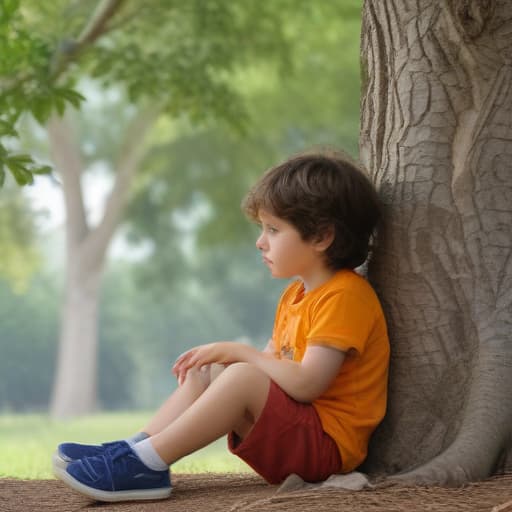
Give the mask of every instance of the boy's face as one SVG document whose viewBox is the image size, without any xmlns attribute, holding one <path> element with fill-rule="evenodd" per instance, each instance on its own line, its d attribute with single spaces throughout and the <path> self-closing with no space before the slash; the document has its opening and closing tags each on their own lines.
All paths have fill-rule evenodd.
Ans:
<svg viewBox="0 0 512 512">
<path fill-rule="evenodd" d="M 256 246 L 261 252 L 264 262 L 269 268 L 273 277 L 280 278 L 290 278 L 298 275 L 305 283 L 306 289 L 314 287 L 320 276 L 330 272 L 325 262 L 324 253 L 326 248 L 322 242 L 304 241 L 296 228 L 288 222 L 267 212 L 260 210 L 259 215 L 261 226 L 261 233 L 256 242 Z"/>
</svg>

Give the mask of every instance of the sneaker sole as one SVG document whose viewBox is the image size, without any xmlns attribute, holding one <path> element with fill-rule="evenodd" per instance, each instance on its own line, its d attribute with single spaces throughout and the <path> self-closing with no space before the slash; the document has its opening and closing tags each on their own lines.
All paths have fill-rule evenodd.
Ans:
<svg viewBox="0 0 512 512">
<path fill-rule="evenodd" d="M 58 467 L 65 470 L 70 462 L 65 460 L 59 454 L 57 450 L 52 456 L 52 463 L 54 468 Z"/>
<path fill-rule="evenodd" d="M 74 490 L 86 496 L 94 499 L 100 501 L 110 502 L 127 501 L 154 500 L 168 498 L 172 492 L 172 487 L 165 488 L 146 490 L 109 491 L 99 490 L 88 486 L 75 479 L 62 467 L 54 465 L 54 475 Z"/>
</svg>

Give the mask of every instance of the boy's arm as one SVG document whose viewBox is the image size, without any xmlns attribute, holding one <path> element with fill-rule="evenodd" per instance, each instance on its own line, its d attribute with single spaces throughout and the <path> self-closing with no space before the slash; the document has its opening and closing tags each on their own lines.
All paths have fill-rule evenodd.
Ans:
<svg viewBox="0 0 512 512">
<path fill-rule="evenodd" d="M 302 361 L 298 362 L 287 359 L 277 359 L 264 353 L 248 354 L 247 362 L 256 366 L 263 371 L 290 396 L 300 402 L 311 403 L 324 393 L 338 374 L 345 357 L 345 352 L 326 346 L 316 345 L 307 348 Z"/>
<path fill-rule="evenodd" d="M 219 342 L 194 348 L 178 358 L 173 368 L 174 373 L 179 374 L 194 366 L 200 367 L 213 362 L 227 364 L 235 362 L 247 362 L 259 368 L 273 380 L 290 396 L 299 402 L 312 402 L 325 392 L 338 373 L 346 354 L 339 350 L 325 346 L 317 345 L 308 347 L 301 363 L 285 359 L 278 359 L 268 352 L 261 352 L 250 346 L 238 343 L 228 342 Z"/>
</svg>

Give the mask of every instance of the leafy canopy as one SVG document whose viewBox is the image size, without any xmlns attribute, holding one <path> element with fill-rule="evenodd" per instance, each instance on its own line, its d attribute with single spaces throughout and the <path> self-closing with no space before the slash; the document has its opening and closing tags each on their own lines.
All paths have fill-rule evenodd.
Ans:
<svg viewBox="0 0 512 512">
<path fill-rule="evenodd" d="M 0 187 L 4 182 L 7 168 L 20 185 L 32 183 L 34 174 L 52 172 L 49 166 L 36 164 L 28 154 L 15 154 L 10 143 L 18 137 L 16 124 L 22 114 L 30 113 L 42 124 L 54 113 L 62 114 L 68 105 L 78 108 L 85 98 L 74 88 L 79 78 L 93 77 L 106 86 L 116 84 L 125 88 L 132 102 L 146 101 L 157 102 L 170 115 L 185 114 L 195 121 L 211 118 L 221 118 L 242 129 L 244 120 L 243 110 L 237 94 L 230 82 L 233 71 L 257 58 L 280 58 L 282 65 L 286 64 L 287 40 L 282 28 L 282 20 L 290 8 L 300 6 L 303 1 L 279 0 L 264 0 L 257 2 L 214 0 L 192 0 L 185 2 L 173 0 L 148 0 L 142 3 L 131 0 L 89 0 L 68 3 L 58 0 L 50 3 L 25 0 L 22 7 L 20 0 L 4 0 L 0 6 L 0 138 Z"/>
<path fill-rule="evenodd" d="M 10 137 L 15 138 L 19 135 L 15 129 L 16 123 L 23 112 L 30 112 L 43 123 L 53 109 L 63 113 L 67 101 L 78 106 L 82 96 L 68 87 L 55 85 L 48 72 L 48 64 L 51 53 L 49 42 L 28 29 L 20 9 L 20 0 L 4 0 L 0 6 L 0 86 L 0 138 Z M 33 182 L 33 174 L 45 174 L 51 172 L 51 167 L 36 164 L 28 154 L 14 154 L 3 140 L 0 144 L 0 187 L 4 184 L 7 168 L 12 174 L 18 184 L 23 185 Z"/>
</svg>

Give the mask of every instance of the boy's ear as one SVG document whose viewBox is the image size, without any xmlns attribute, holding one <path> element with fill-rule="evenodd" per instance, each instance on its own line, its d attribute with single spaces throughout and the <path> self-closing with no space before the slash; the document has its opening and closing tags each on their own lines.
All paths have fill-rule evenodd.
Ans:
<svg viewBox="0 0 512 512">
<path fill-rule="evenodd" d="M 322 252 L 328 249 L 334 240 L 335 235 L 334 230 L 334 226 L 330 226 L 322 232 L 324 233 L 319 234 L 315 242 L 315 247 L 318 251 Z"/>
</svg>

